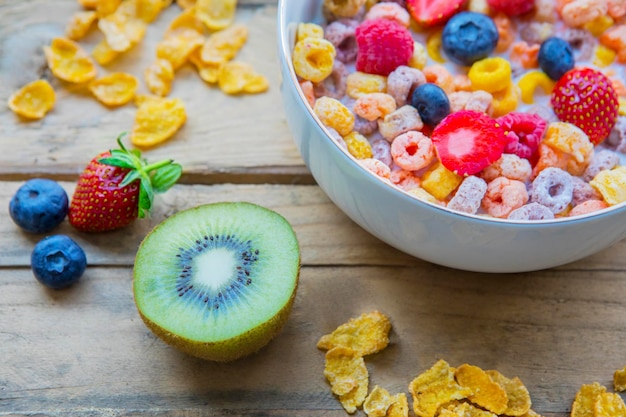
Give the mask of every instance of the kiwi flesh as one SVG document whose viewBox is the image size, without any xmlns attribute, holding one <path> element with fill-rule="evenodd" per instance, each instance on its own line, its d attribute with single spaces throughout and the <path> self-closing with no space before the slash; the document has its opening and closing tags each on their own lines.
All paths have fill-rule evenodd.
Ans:
<svg viewBox="0 0 626 417">
<path fill-rule="evenodd" d="M 138 249 L 133 270 L 133 294 L 138 311 L 146 326 L 165 342 L 188 354 L 212 361 L 227 362 L 252 354 L 270 342 L 281 330 L 289 317 L 296 294 L 300 268 L 300 249 L 295 233 L 286 219 L 274 211 L 252 203 L 242 202 L 221 202 L 201 205 L 181 211 L 167 218 L 146 235 Z"/>
</svg>

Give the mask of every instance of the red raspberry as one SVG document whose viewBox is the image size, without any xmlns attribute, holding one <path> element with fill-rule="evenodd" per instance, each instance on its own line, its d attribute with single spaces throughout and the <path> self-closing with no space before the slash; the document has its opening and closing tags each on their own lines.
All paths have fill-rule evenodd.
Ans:
<svg viewBox="0 0 626 417">
<path fill-rule="evenodd" d="M 529 160 L 532 164 L 536 159 L 538 146 L 542 139 L 548 124 L 543 118 L 536 114 L 531 113 L 511 112 L 495 120 L 503 127 L 508 142 L 504 150 L 505 153 L 510 153 Z"/>
<path fill-rule="evenodd" d="M 501 126 L 493 119 L 484 113 L 470 110 L 462 110 L 447 115 L 433 131 L 431 139 L 436 148 L 438 156 L 441 162 L 447 169 L 460 175 L 474 175 L 500 158 L 508 141 Z"/>
<path fill-rule="evenodd" d="M 365 21 L 357 27 L 355 35 L 358 47 L 356 66 L 357 71 L 386 76 L 401 65 L 407 65 L 413 53 L 414 41 L 410 33 L 407 29 L 392 21 L 387 19 L 372 19 Z"/>
<path fill-rule="evenodd" d="M 598 144 L 607 138 L 616 122 L 619 110 L 619 103 L 618 96 L 609 78 L 600 71 L 590 68 L 574 68 L 561 77 L 553 89 L 551 101 L 554 111 L 560 121 L 571 123 L 583 130 L 589 137 L 592 143 Z"/>
<path fill-rule="evenodd" d="M 509 16 L 518 16 L 530 12 L 534 8 L 535 0 L 486 0 L 491 9 L 501 12 Z"/>
</svg>

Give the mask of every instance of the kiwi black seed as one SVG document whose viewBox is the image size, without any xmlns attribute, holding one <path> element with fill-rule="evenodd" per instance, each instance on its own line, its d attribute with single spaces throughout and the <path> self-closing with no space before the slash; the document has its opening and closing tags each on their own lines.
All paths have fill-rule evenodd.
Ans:
<svg viewBox="0 0 626 417">
<path fill-rule="evenodd" d="M 295 298 L 300 268 L 300 251 L 296 236 L 290 224 L 276 212 L 252 203 L 225 202 L 202 205 L 179 212 L 160 223 L 145 238 L 138 249 L 133 272 L 133 288 L 135 300 L 140 315 L 148 327 L 164 341 L 189 354 L 213 361 L 229 361 L 251 354 L 265 345 L 277 335 L 287 320 Z"/>
</svg>

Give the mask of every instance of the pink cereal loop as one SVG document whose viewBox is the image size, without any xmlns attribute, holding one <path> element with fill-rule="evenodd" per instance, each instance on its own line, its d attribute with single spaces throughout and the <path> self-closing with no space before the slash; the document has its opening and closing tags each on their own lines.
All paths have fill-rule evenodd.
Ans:
<svg viewBox="0 0 626 417">
<path fill-rule="evenodd" d="M 420 132 L 414 131 L 410 131 L 397 136 L 391 144 L 391 154 L 394 161 L 397 165 L 403 169 L 411 171 L 419 170 L 431 164 L 436 156 L 434 146 L 430 138 Z"/>
<path fill-rule="evenodd" d="M 403 190 L 408 191 L 421 187 L 421 181 L 419 177 L 412 172 L 401 169 L 392 169 L 390 177 L 390 181 Z"/>
<path fill-rule="evenodd" d="M 313 108 L 316 100 L 313 83 L 310 81 L 306 80 L 299 83 L 303 94 L 311 108 Z"/>
<path fill-rule="evenodd" d="M 614 168 L 620 164 L 620 156 L 616 153 L 610 150 L 606 149 L 602 149 L 597 151 L 592 154 L 591 160 L 589 164 L 586 168 L 582 176 L 584 180 L 588 182 L 592 180 L 600 171 L 606 170 L 610 170 Z"/>
<path fill-rule="evenodd" d="M 356 27 L 360 24 L 357 20 L 349 19 L 342 19 L 331 22 L 327 25 L 324 32 L 325 39 L 332 43 L 336 50 L 336 59 L 345 63 L 350 63 L 356 60 L 358 49 L 355 34 Z"/>
<path fill-rule="evenodd" d="M 579 27 L 595 19 L 608 13 L 608 6 L 606 0 L 572 0 L 565 2 L 560 9 L 560 14 L 563 21 L 572 28 Z"/>
<path fill-rule="evenodd" d="M 383 138 L 373 140 L 371 145 L 372 149 L 373 157 L 374 158 L 382 162 L 388 166 L 391 166 L 393 162 L 391 155 L 391 146 L 389 142 Z"/>
<path fill-rule="evenodd" d="M 511 220 L 545 220 L 554 219 L 554 214 L 551 210 L 544 206 L 538 203 L 532 202 L 514 210 L 509 214 L 507 218 Z"/>
<path fill-rule="evenodd" d="M 610 207 L 605 201 L 601 200 L 588 200 L 577 205 L 569 211 L 568 216 L 570 217 L 577 216 L 593 212 L 604 209 Z"/>
<path fill-rule="evenodd" d="M 379 177 L 383 178 L 388 180 L 390 176 L 390 170 L 389 166 L 378 160 L 373 158 L 364 158 L 357 161 L 364 167 L 375 174 Z"/>
<path fill-rule="evenodd" d="M 559 168 L 550 167 L 541 171 L 537 177 L 532 181 L 531 197 L 531 201 L 541 204 L 549 208 L 555 214 L 560 213 L 567 209 L 572 200 L 573 194 L 573 183 L 571 175 L 566 171 Z"/>
<path fill-rule="evenodd" d="M 528 202 L 529 197 L 526 186 L 523 182 L 509 179 L 505 177 L 499 177 L 488 183 L 487 190 L 482 201 L 482 208 L 491 216 L 499 218 L 506 218 L 512 211 L 521 207 Z"/>
<path fill-rule="evenodd" d="M 416 108 L 410 105 L 404 105 L 393 112 L 378 120 L 378 127 L 381 134 L 387 141 L 392 142 L 395 138 L 403 133 L 414 130 L 419 131 L 424 127 L 423 123 Z"/>
<path fill-rule="evenodd" d="M 406 9 L 396 3 L 390 2 L 380 2 L 382 3 L 377 3 L 372 6 L 365 15 L 364 20 L 383 18 L 394 21 L 400 25 L 408 28 L 410 23 L 410 15 Z"/>
<path fill-rule="evenodd" d="M 387 93 L 394 97 L 395 100 L 398 107 L 404 106 L 408 101 L 410 92 L 416 87 L 426 82 L 426 78 L 424 74 L 421 70 L 407 66 L 399 66 L 387 76 Z"/>
<path fill-rule="evenodd" d="M 593 200 L 602 199 L 602 197 L 598 190 L 597 190 L 586 181 L 579 177 L 572 177 L 573 188 L 572 195 L 572 200 L 571 202 L 572 206 L 578 205 L 588 200 Z"/>
<path fill-rule="evenodd" d="M 487 182 L 484 180 L 476 176 L 468 176 L 463 181 L 452 198 L 450 200 L 447 205 L 448 208 L 459 211 L 475 215 L 481 206 L 482 199 L 483 199 L 487 190 Z"/>
</svg>

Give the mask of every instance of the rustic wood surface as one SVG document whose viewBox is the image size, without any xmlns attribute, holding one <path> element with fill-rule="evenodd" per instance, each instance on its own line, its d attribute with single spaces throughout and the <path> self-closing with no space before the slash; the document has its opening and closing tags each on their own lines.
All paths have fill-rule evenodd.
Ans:
<svg viewBox="0 0 626 417">
<path fill-rule="evenodd" d="M 173 93 L 188 103 L 189 122 L 170 142 L 145 154 L 151 159 L 170 155 L 186 167 L 182 182 L 157 199 L 153 216 L 124 230 L 98 235 L 80 234 L 65 223 L 55 232 L 69 234 L 87 251 L 89 266 L 81 282 L 66 291 L 49 291 L 35 281 L 29 267 L 30 250 L 41 237 L 20 232 L 6 213 L 0 217 L 0 415 L 21 416 L 331 416 L 347 416 L 323 377 L 324 354 L 315 347 L 318 338 L 349 318 L 377 308 L 392 320 L 391 346 L 367 360 L 371 386 L 378 384 L 393 392 L 408 392 L 409 381 L 441 357 L 453 365 L 469 363 L 521 378 L 533 396 L 533 409 L 547 417 L 568 417 L 575 393 L 582 384 L 596 381 L 611 388 L 613 371 L 626 365 L 626 266 L 624 242 L 576 263 L 549 270 L 522 274 L 479 274 L 447 269 L 407 256 L 370 236 L 339 211 L 313 182 L 294 145 L 282 113 L 275 48 L 276 1 L 240 0 L 239 19 L 248 23 L 252 34 L 241 55 L 270 79 L 270 91 L 256 96 L 229 97 L 202 83 L 191 67 L 178 72 Z M 164 344 L 146 329 L 135 309 L 130 285 L 135 250 L 147 231 L 177 210 L 215 201 L 252 201 L 278 211 L 293 224 L 302 248 L 301 282 L 291 318 L 279 336 L 256 355 L 228 364 L 216 364 L 189 357 Z M 58 179 L 71 195 L 76 177 L 89 158 L 109 146 L 118 132 L 130 129 L 134 112 L 132 104 L 112 111 L 64 85 L 58 85 L 59 104 L 43 121 L 26 123 L 0 107 L 0 205 L 5 211 L 12 195 L 26 178 L 41 176 Z M 41 45 L 61 31 L 69 15 L 78 8 L 74 0 L 0 0 L 0 100 L 5 102 L 12 90 L 42 73 Z M 110 67 L 140 74 L 164 25 L 177 11 L 174 5 L 155 22 L 141 47 Z M 95 31 L 84 43 L 92 46 L 99 38 Z"/>
</svg>

